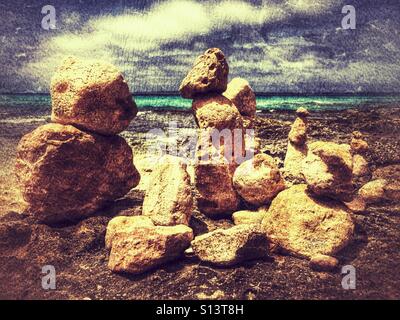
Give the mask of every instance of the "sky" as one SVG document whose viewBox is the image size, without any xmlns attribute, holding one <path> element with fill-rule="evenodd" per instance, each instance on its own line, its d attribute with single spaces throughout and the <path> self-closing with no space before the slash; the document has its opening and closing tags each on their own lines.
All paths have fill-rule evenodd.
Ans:
<svg viewBox="0 0 400 320">
<path fill-rule="evenodd" d="M 65 57 L 73 55 L 78 58 L 104 60 L 117 66 L 124 74 L 133 92 L 175 92 L 196 58 L 209 47 L 219 47 L 225 52 L 230 68 L 230 78 L 239 76 L 248 80 L 255 91 L 269 93 L 295 93 L 299 94 L 380 92 L 400 93 L 400 0 L 319 0 L 259 0 L 245 1 L 239 0 L 205 1 L 183 0 L 149 1 L 108 0 L 85 1 L 33 0 L 28 3 L 20 0 L 8 1 L 0 0 L 0 60 L 1 64 L 0 81 L 0 93 L 48 93 L 51 75 Z M 47 4 L 53 5 L 56 11 L 56 29 L 44 30 L 41 25 L 42 17 L 41 8 Z M 343 30 L 342 25 L 343 5 L 353 5 L 356 10 L 356 29 Z"/>
</svg>

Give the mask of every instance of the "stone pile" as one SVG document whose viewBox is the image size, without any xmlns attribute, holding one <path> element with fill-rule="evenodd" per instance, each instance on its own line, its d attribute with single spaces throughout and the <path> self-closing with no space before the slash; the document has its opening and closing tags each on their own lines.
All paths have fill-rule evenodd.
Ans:
<svg viewBox="0 0 400 320">
<path fill-rule="evenodd" d="M 18 146 L 17 153 L 16 173 L 23 196 L 27 203 L 27 211 L 35 216 L 39 221 L 47 223 L 58 223 L 77 220 L 92 214 L 107 203 L 123 196 L 139 183 L 140 176 L 133 163 L 132 150 L 124 139 L 116 135 L 126 128 L 138 112 L 127 84 L 122 75 L 114 66 L 100 62 L 87 62 L 68 57 L 56 72 L 51 82 L 52 118 L 53 123 L 44 125 L 23 137 Z"/>
</svg>

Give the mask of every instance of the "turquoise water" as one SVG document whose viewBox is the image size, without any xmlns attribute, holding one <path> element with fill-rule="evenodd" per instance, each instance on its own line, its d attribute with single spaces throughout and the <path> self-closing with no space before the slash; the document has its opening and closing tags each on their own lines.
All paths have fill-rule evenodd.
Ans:
<svg viewBox="0 0 400 320">
<path fill-rule="evenodd" d="M 396 104 L 400 104 L 400 95 L 392 95 L 358 96 L 281 96 L 257 97 L 257 108 L 260 110 L 291 110 L 296 109 L 300 106 L 304 106 L 311 110 L 317 111 L 330 110 L 338 110 L 355 108 L 376 105 L 382 106 Z M 178 96 L 134 96 L 139 109 L 157 109 L 188 110 L 191 106 L 191 100 L 183 99 Z M 22 95 L 0 95 L 0 106 L 13 106 L 20 107 L 27 106 L 31 107 L 38 106 L 50 106 L 51 103 L 50 96 L 46 95 L 31 94 L 29 95 L 26 94 Z"/>
</svg>

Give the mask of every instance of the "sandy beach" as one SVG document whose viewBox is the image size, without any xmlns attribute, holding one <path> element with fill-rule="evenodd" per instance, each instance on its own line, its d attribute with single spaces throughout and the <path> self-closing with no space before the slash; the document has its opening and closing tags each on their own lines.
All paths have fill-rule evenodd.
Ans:
<svg viewBox="0 0 400 320">
<path fill-rule="evenodd" d="M 139 276 L 113 274 L 107 267 L 107 251 L 104 247 L 104 236 L 107 223 L 115 215 L 140 215 L 146 178 L 152 170 L 152 162 L 147 158 L 146 151 L 151 141 L 145 139 L 146 133 L 153 128 L 167 129 L 171 121 L 176 121 L 179 144 L 189 135 L 196 132 L 194 118 L 189 112 L 167 111 L 142 111 L 122 135 L 134 149 L 135 161 L 144 181 L 124 198 L 105 208 L 93 217 L 76 224 L 51 228 L 41 225 L 33 225 L 29 217 L 23 215 L 23 202 L 18 192 L 13 172 L 16 145 L 23 135 L 48 121 L 49 108 L 43 108 L 16 110 L 3 108 L 0 120 L 0 159 L 2 166 L 0 174 L 0 213 L 2 222 L 11 224 L 17 221 L 21 224 L 19 242 L 37 237 L 29 252 L 15 251 L 19 244 L 7 244 L 8 239 L 0 239 L 0 247 L 5 253 L 0 264 L 0 298 L 41 299 L 45 298 L 66 299 L 202 299 L 206 298 L 219 299 L 372 299 L 377 298 L 400 299 L 400 278 L 398 271 L 400 232 L 400 207 L 391 203 L 368 207 L 366 214 L 352 214 L 356 225 L 355 237 L 352 243 L 337 255 L 341 262 L 356 266 L 358 275 L 357 290 L 342 290 L 340 273 L 315 273 L 310 270 L 307 261 L 288 256 L 273 256 L 270 260 L 247 262 L 233 268 L 216 268 L 195 260 L 180 260 Z M 350 143 L 352 130 L 362 131 L 371 148 L 368 157 L 372 171 L 385 172 L 385 168 L 400 168 L 400 108 L 395 106 L 382 108 L 376 106 L 362 109 L 322 112 L 313 112 L 310 118 L 309 140 L 328 140 L 341 143 Z M 261 139 L 261 151 L 283 161 L 286 150 L 288 132 L 295 115 L 293 111 L 268 111 L 257 114 L 256 131 Z M 36 279 L 44 260 L 55 265 L 58 271 L 57 290 L 52 292 L 42 290 Z M 196 234 L 233 225 L 229 219 L 211 220 L 196 210 L 190 224 Z"/>
</svg>

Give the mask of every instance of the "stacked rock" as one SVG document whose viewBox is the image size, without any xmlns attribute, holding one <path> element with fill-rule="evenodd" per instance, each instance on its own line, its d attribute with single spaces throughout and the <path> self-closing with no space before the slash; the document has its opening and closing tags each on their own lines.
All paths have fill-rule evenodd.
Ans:
<svg viewBox="0 0 400 320">
<path fill-rule="evenodd" d="M 306 157 L 308 152 L 307 139 L 307 129 L 308 123 L 307 119 L 309 115 L 308 110 L 302 107 L 296 111 L 297 117 L 293 124 L 289 133 L 287 151 L 284 162 L 284 172 L 285 176 L 292 180 L 300 182 L 304 181 L 302 169 L 303 169 L 302 164 L 303 161 Z"/>
<path fill-rule="evenodd" d="M 135 274 L 141 273 L 179 257 L 190 245 L 193 235 L 192 229 L 188 227 L 193 208 L 192 189 L 186 163 L 182 158 L 167 155 L 160 158 L 149 179 L 143 204 L 142 216 L 124 217 L 116 217 L 108 223 L 106 237 L 106 246 L 110 249 L 109 268 L 116 272 L 127 272 Z"/>
<path fill-rule="evenodd" d="M 228 78 L 229 68 L 223 52 L 219 49 L 213 48 L 207 50 L 204 54 L 198 57 L 194 65 L 182 82 L 179 90 L 183 98 L 193 98 L 192 109 L 197 123 L 202 132 L 197 144 L 196 159 L 202 159 L 195 162 L 195 185 L 198 192 L 197 202 L 199 210 L 210 216 L 222 214 L 231 213 L 237 209 L 239 200 L 232 183 L 232 175 L 235 168 L 234 139 L 234 133 L 243 135 L 243 118 L 235 104 L 222 94 L 228 89 Z M 217 136 L 217 141 L 211 137 L 217 130 L 221 133 L 225 131 L 229 136 L 228 141 Z M 244 143 L 244 137 L 240 136 L 239 142 Z M 243 145 L 241 151 L 244 152 Z"/>
<path fill-rule="evenodd" d="M 16 174 L 21 188 L 22 194 L 28 205 L 27 211 L 33 214 L 39 221 L 47 223 L 57 223 L 67 221 L 74 221 L 89 216 L 106 204 L 123 196 L 139 183 L 140 176 L 133 163 L 132 150 L 124 139 L 116 135 L 126 128 L 138 112 L 127 84 L 118 69 L 107 63 L 82 61 L 69 57 L 56 72 L 51 82 L 52 116 L 53 123 L 44 125 L 23 137 L 18 146 L 17 153 Z"/>
</svg>

